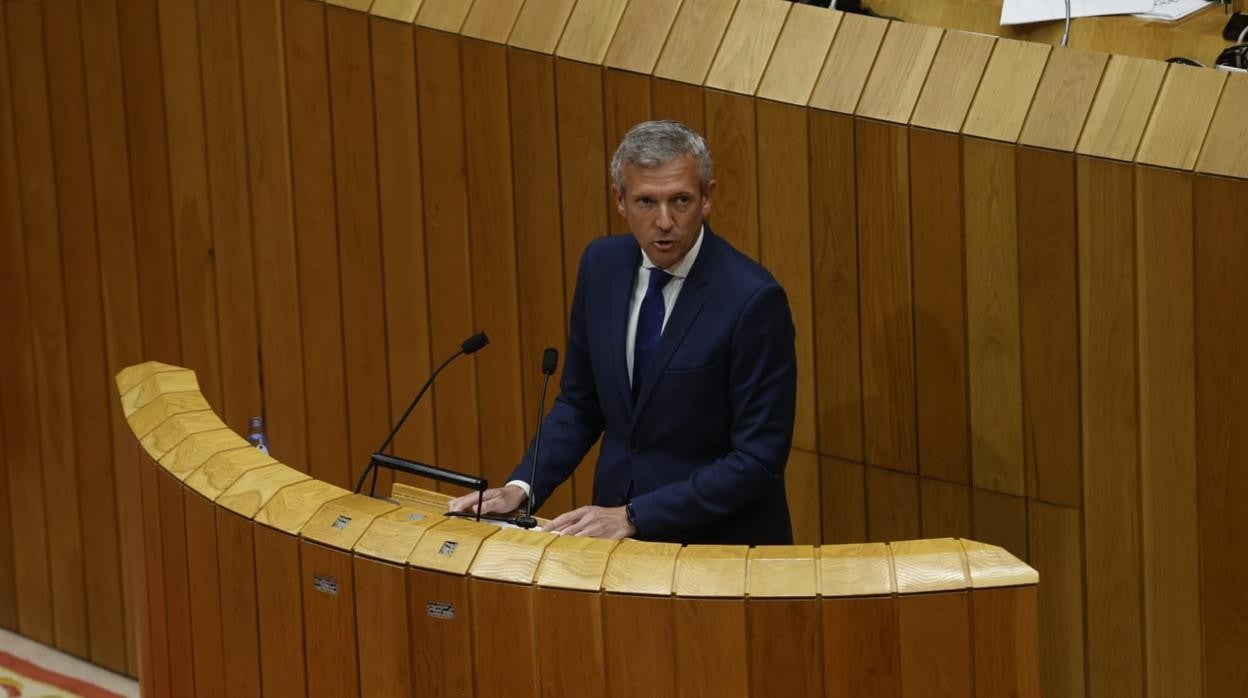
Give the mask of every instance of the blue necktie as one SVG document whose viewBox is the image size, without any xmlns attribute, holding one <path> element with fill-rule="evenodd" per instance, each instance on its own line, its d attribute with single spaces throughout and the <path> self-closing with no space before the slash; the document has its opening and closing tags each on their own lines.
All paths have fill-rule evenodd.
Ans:
<svg viewBox="0 0 1248 698">
<path fill-rule="evenodd" d="M 645 296 L 640 307 L 634 341 L 634 354 L 632 392 L 635 400 L 639 394 L 644 376 L 658 349 L 665 315 L 665 306 L 662 289 L 673 277 L 662 269 L 653 266 L 649 271 L 649 281 Z"/>
</svg>

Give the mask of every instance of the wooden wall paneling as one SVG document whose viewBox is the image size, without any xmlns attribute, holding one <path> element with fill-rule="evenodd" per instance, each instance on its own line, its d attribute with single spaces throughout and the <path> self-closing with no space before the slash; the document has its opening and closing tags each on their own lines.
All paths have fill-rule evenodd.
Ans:
<svg viewBox="0 0 1248 698">
<path fill-rule="evenodd" d="M 673 601 L 676 621 L 676 686 L 678 695 L 694 697 L 720 696 L 734 698 L 745 698 L 750 692 L 746 601 L 740 598 L 678 598 Z"/>
<path fill-rule="evenodd" d="M 1075 169 L 1073 155 L 1025 147 L 1015 150 L 1018 241 L 1018 263 L 1023 379 L 1024 452 L 1028 497 L 1073 508 L 1081 507 L 1082 485 L 1080 462 L 1080 384 Z"/>
<path fill-rule="evenodd" d="M 235 695 L 226 692 L 226 681 L 224 651 L 224 622 L 221 590 L 223 575 L 218 555 L 219 545 L 214 503 L 187 489 L 182 489 L 186 533 L 185 544 L 186 550 L 190 619 L 192 629 L 192 652 L 195 695 L 203 696 Z M 230 643 L 236 639 L 231 635 Z"/>
<path fill-rule="evenodd" d="M 858 116 L 896 123 L 908 123 L 942 38 L 943 30 L 932 27 L 896 22 L 890 25 L 881 47 L 855 112 Z"/>
<path fill-rule="evenodd" d="M 553 244 L 552 235 L 561 229 L 560 207 L 553 205 L 560 197 L 556 88 L 552 58 L 512 48 L 508 55 L 508 81 L 510 94 L 516 245 L 520 302 L 521 360 L 523 390 L 524 426 L 537 424 L 536 402 L 540 394 L 541 373 L 531 368 L 539 366 L 543 347 L 566 347 L 565 292 L 563 275 L 549 272 L 563 268 L 563 244 Z M 569 510 L 573 501 L 572 485 L 564 484 L 549 499 L 544 512 L 554 515 Z M 593 200 L 601 201 L 596 193 Z"/>
<path fill-rule="evenodd" d="M 554 55 L 577 0 L 546 0 L 543 2 L 527 3 L 522 7 L 508 40 L 508 46 L 526 49 L 544 55 Z M 601 9 L 604 3 L 598 3 L 597 7 Z"/>
<path fill-rule="evenodd" d="M 852 118 L 821 111 L 809 110 L 809 174 L 811 203 L 813 327 L 814 332 L 818 452 L 861 463 L 864 458 L 862 367 L 860 359 L 860 333 L 855 138 Z"/>
<path fill-rule="evenodd" d="M 6 6 L 13 116 L 20 193 L 32 347 L 35 402 L 22 407 L 37 410 L 41 462 L 25 463 L 22 468 L 36 468 L 43 476 L 51 576 L 53 634 L 57 648 L 80 657 L 89 657 L 83 544 L 74 439 L 63 437 L 63 433 L 74 429 L 69 368 L 68 337 L 59 234 L 58 191 L 45 46 L 42 9 L 39 5 L 22 3 Z"/>
<path fill-rule="evenodd" d="M 843 13 L 823 11 L 820 7 L 795 4 L 789 12 L 757 89 L 756 96 L 784 103 L 805 105 L 808 101 L 842 19 Z"/>
<path fill-rule="evenodd" d="M 130 178 L 117 173 L 129 173 L 118 13 L 115 4 L 107 0 L 92 0 L 80 3 L 82 40 L 89 79 L 85 80 L 89 124 L 97 231 L 107 231 L 107 244 L 99 244 L 101 312 L 103 316 L 109 374 L 143 360 Z M 126 522 L 134 520 L 138 484 L 133 435 L 122 418 L 118 400 L 109 399 L 112 457 L 119 527 L 127 539 Z M 134 599 L 139 590 L 123 583 L 122 596 L 127 671 L 132 675 L 139 675 Z M 133 579 L 132 545 L 124 542 L 120 546 L 120 562 L 123 580 Z"/>
<path fill-rule="evenodd" d="M 524 419 L 521 375 L 527 370 L 535 372 L 536 366 L 522 366 L 513 191 L 506 46 L 465 39 L 462 49 L 464 81 L 473 88 L 464 90 L 465 130 L 474 136 L 466 141 L 467 183 L 473 202 L 468 210 L 471 259 L 474 280 L 473 311 L 477 326 L 488 331 L 492 343 L 488 350 L 474 357 L 478 379 L 478 414 L 481 425 L 481 472 L 494 486 L 504 484 L 527 443 L 530 426 Z"/>
<path fill-rule="evenodd" d="M 425 241 L 423 224 L 424 202 L 419 194 L 423 189 L 414 33 L 409 24 L 374 18 L 371 22 L 372 67 L 376 125 L 380 145 L 377 149 L 379 209 L 384 286 L 385 328 L 391 420 L 400 417 L 432 370 Z M 394 452 L 419 461 L 437 463 L 433 402 L 423 400 L 394 440 Z M 405 476 L 403 480 L 433 490 L 433 481 L 410 479 Z"/>
<path fill-rule="evenodd" d="M 414 694 L 411 672 L 409 640 L 410 636 L 406 589 L 406 571 L 403 567 L 374 560 L 357 555 L 352 559 L 355 590 L 355 614 L 358 631 L 359 691 L 361 696 L 393 698 L 405 698 Z"/>
<path fill-rule="evenodd" d="M 534 608 L 536 655 L 540 685 L 539 696 L 608 696 L 604 635 L 603 595 L 593 591 L 535 587 L 533 603 Z M 621 683 L 635 683 L 636 677 L 616 678 Z"/>
<path fill-rule="evenodd" d="M 416 26 L 439 30 L 446 32 L 457 33 L 463 25 L 474 0 L 426 0 L 420 7 L 415 22 Z"/>
<path fill-rule="evenodd" d="M 1025 493 L 1025 472 L 1024 467 L 1017 224 L 1014 147 L 968 138 L 963 143 L 963 159 L 966 220 L 966 285 L 972 476 L 975 487 L 1018 495 Z"/>
<path fill-rule="evenodd" d="M 606 0 L 598 3 L 579 3 L 573 8 L 555 52 L 558 57 L 597 65 L 602 65 L 629 0 Z"/>
<path fill-rule="evenodd" d="M 1144 687 L 1140 530 L 1136 341 L 1134 188 L 1131 169 L 1126 165 L 1089 158 L 1077 159 L 1078 237 L 1082 396 L 1085 568 L 1087 607 L 1087 660 L 1090 667 L 1089 692 L 1093 695 L 1121 693 L 1141 695 Z"/>
<path fill-rule="evenodd" d="M 164 598 L 164 624 L 167 635 L 167 646 L 170 685 L 179 691 L 194 685 L 194 630 L 192 626 L 187 543 L 187 523 L 183 498 L 184 489 L 179 481 L 162 469 L 154 466 L 159 510 L 159 529 L 158 537 L 161 550 L 161 564 L 156 568 L 149 568 L 149 573 L 163 574 Z"/>
<path fill-rule="evenodd" d="M 1231 75 L 1227 79 L 1220 102 L 1208 130 L 1196 167 L 1199 172 L 1244 178 L 1248 178 L 1248 138 L 1244 138 L 1248 127 L 1240 117 L 1248 103 L 1248 80 L 1238 75 Z"/>
<path fill-rule="evenodd" d="M 674 698 L 678 695 L 676 688 L 676 636 L 674 604 L 671 599 L 608 593 L 602 596 L 604 652 L 608 677 L 635 676 L 648 676 L 646 683 L 608 678 L 606 695 L 617 698 Z"/>
<path fill-rule="evenodd" d="M 324 0 L 327 5 L 340 7 L 358 13 L 363 13 L 367 14 L 370 10 L 373 0 Z"/>
<path fill-rule="evenodd" d="M 652 119 L 674 119 L 682 122 L 701 134 L 706 134 L 706 123 L 704 90 L 700 87 L 657 78 L 652 80 Z"/>
<path fill-rule="evenodd" d="M 468 579 L 463 576 L 407 567 L 407 585 L 411 646 L 411 664 L 412 686 L 416 695 L 475 697 L 472 635 L 473 611 L 469 603 Z"/>
<path fill-rule="evenodd" d="M 1019 138 L 1019 143 L 1031 146 L 1069 152 L 1075 149 L 1109 57 L 1107 54 L 1066 48 L 1060 48 L 1053 51 L 1037 88 L 1030 111 Z"/>
<path fill-rule="evenodd" d="M 963 134 L 1014 143 L 1018 139 L 1051 51 L 1047 45 L 1007 39 L 998 39 L 963 127 Z"/>
<path fill-rule="evenodd" d="M 915 368 L 919 472 L 924 476 L 967 485 L 971 479 L 971 455 L 968 383 L 968 336 L 966 304 L 967 282 L 965 259 L 963 166 L 961 138 L 957 135 L 913 128 L 910 132 L 910 167 L 911 215 L 914 275 Z"/>
<path fill-rule="evenodd" d="M 820 602 L 820 621 L 822 625 L 822 658 L 824 670 L 824 696 L 831 698 L 850 696 L 861 698 L 897 698 L 900 694 L 900 661 L 896 596 L 825 598 Z"/>
<path fill-rule="evenodd" d="M 374 451 L 388 433 L 391 422 L 386 345 L 378 336 L 386 324 L 381 240 L 379 231 L 377 149 L 368 18 L 359 12 L 327 5 L 326 10 L 335 188 L 338 205 L 338 241 L 343 317 L 343 335 L 350 446 L 348 453 L 349 479 L 329 481 L 344 487 L 352 487 Z M 383 486 L 389 474 L 383 474 Z"/>
<path fill-rule="evenodd" d="M 157 0 L 168 155 L 168 181 L 172 219 L 168 233 L 172 233 L 177 285 L 177 315 L 182 347 L 181 364 L 196 370 L 200 377 L 201 391 L 212 405 L 221 403 L 220 346 L 218 328 L 217 298 L 208 184 L 199 31 L 195 2 L 184 0 Z"/>
<path fill-rule="evenodd" d="M 1137 166 L 1135 176 L 1137 300 L 1138 330 L 1141 508 L 1147 683 L 1153 693 L 1198 694 L 1203 679 L 1200 594 L 1200 538 L 1197 484 L 1194 338 L 1195 334 L 1193 260 L 1193 174 Z"/>
<path fill-rule="evenodd" d="M 328 81 L 317 64 L 324 51 L 324 37 L 319 25 L 321 10 L 305 3 L 270 1 L 239 3 L 252 228 L 264 233 L 253 237 L 257 303 L 266 432 L 274 454 L 296 467 L 330 480 L 345 462 L 345 455 L 336 450 L 347 443 L 340 426 L 313 420 L 313 415 L 342 405 L 332 390 L 341 371 L 341 357 L 336 364 L 316 364 L 309 356 L 331 351 L 340 340 L 340 329 L 335 326 L 333 335 L 304 334 L 309 318 L 336 319 L 337 305 L 336 287 L 314 273 L 326 264 L 336 264 L 336 256 L 323 261 L 324 250 L 304 249 L 303 228 L 333 222 L 333 211 L 323 208 L 333 195 L 307 191 L 307 180 L 317 178 L 317 163 L 309 157 L 306 141 L 300 145 L 304 151 L 296 156 L 295 133 L 304 134 L 328 112 L 322 99 L 319 110 L 308 103 L 306 82 L 296 90 L 296 75 L 308 69 L 323 91 Z M 332 289 L 335 297 L 308 308 L 307 298 Z M 311 11 L 317 26 L 309 35 L 307 23 L 299 20 Z"/>
<path fill-rule="evenodd" d="M 311 586 L 303 583 L 299 544 L 297 538 L 267 526 L 257 524 L 253 526 L 259 637 L 259 663 L 261 667 L 261 695 L 307 696 L 307 676 L 304 651 L 305 631 L 302 594 Z"/>
<path fill-rule="evenodd" d="M 426 171 L 439 173 L 437 177 L 424 177 L 425 223 L 432 355 L 439 356 L 449 352 L 478 329 L 473 314 L 473 275 L 468 225 L 464 119 L 460 51 L 460 38 L 419 29 L 416 40 L 420 113 L 421 159 Z M 434 391 L 435 429 L 440 464 L 457 470 L 478 471 L 480 467 L 476 373 L 473 361 L 461 361 L 444 370 Z"/>
<path fill-rule="evenodd" d="M 820 109 L 845 114 L 853 114 L 873 66 L 878 51 L 889 26 L 888 20 L 847 13 L 843 18 L 810 98 L 810 106 Z"/>
<path fill-rule="evenodd" d="M 242 68 L 238 3 L 230 0 L 209 7 L 201 4 L 198 20 L 204 100 L 204 133 L 207 156 L 207 181 L 212 232 L 212 245 L 216 276 L 216 306 L 220 344 L 220 377 L 222 392 L 220 401 L 209 400 L 233 429 L 243 431 L 249 417 L 258 413 L 264 403 L 261 392 L 255 268 L 247 162 L 247 128 L 242 88 Z"/>
<path fill-rule="evenodd" d="M 409 26 L 414 22 L 424 0 L 373 0 L 372 5 L 369 11 L 372 16 L 392 19 Z M 377 23 L 373 23 L 373 28 L 378 27 Z"/>
<path fill-rule="evenodd" d="M 1227 76 L 1224 72 L 1195 69 L 1191 66 L 1180 65 L 1172 70 L 1168 70 L 1142 139 L 1137 157 L 1138 162 L 1190 171 L 1195 165 L 1219 101 Z"/>
<path fill-rule="evenodd" d="M 960 538 L 973 538 L 972 491 L 969 485 L 922 477 L 919 482 L 920 490 L 920 514 L 921 534 L 923 538 L 955 537 Z"/>
<path fill-rule="evenodd" d="M 261 695 L 261 679 L 255 549 L 251 522 L 220 506 L 215 509 L 216 528 L 217 560 L 220 573 L 220 621 L 222 635 L 230 640 L 223 643 L 223 659 L 225 686 L 225 695 L 244 697 L 257 697 Z"/>
<path fill-rule="evenodd" d="M 461 33 L 464 37 L 477 39 L 496 44 L 506 44 L 525 0 L 504 0 L 499 2 L 481 3 L 474 2 L 464 22 Z"/>
<path fill-rule="evenodd" d="M 1056 506 L 1032 499 L 1028 504 L 1029 563 L 1044 577 L 1039 589 L 1041 684 L 1043 695 L 1083 698 L 1085 690 L 1084 590 L 1082 517 L 1079 509 Z"/>
<path fill-rule="evenodd" d="M 0 626 L 13 632 L 18 632 L 18 606 L 16 586 L 16 567 L 13 556 L 14 544 L 12 534 L 0 536 L 0 561 L 6 572 L 0 575 Z M 0 523 L 10 532 L 14 531 L 14 523 L 11 515 L 12 507 L 10 502 L 9 475 L 9 466 L 6 458 L 0 457 L 0 482 L 4 483 L 6 489 L 3 504 L 4 511 L 0 514 Z M 0 428 L 0 453 L 4 452 L 4 432 Z M 0 421 L 4 417 L 2 400 L 0 402 Z M 0 26 L 0 32 L 4 32 L 1 24 Z"/>
<path fill-rule="evenodd" d="M 911 125 L 941 131 L 959 133 L 995 44 L 995 37 L 978 34 L 946 30 L 933 60 L 910 120 Z"/>
<path fill-rule="evenodd" d="M 143 536 L 140 531 L 163 531 L 164 520 L 161 513 L 160 479 L 163 475 L 160 467 L 141 450 L 138 455 L 140 491 L 133 494 L 140 502 L 141 528 L 136 536 L 143 551 L 134 560 L 143 564 L 137 575 L 143 579 L 135 588 L 146 593 L 146 602 L 138 602 L 143 609 L 137 617 L 140 622 L 147 621 L 138 634 L 148 640 L 150 650 L 144 651 L 140 667 L 147 675 L 140 677 L 150 679 L 145 685 L 153 687 L 153 693 L 158 696 L 171 696 L 172 675 L 171 656 L 172 652 L 170 612 L 167 602 L 167 590 L 162 535 Z"/>
<path fill-rule="evenodd" d="M 818 696 L 824 693 L 824 670 L 811 659 L 823 655 L 820 610 L 821 601 L 817 598 L 809 599 L 752 599 L 746 603 L 749 629 L 749 660 L 750 696 Z"/>
<path fill-rule="evenodd" d="M 759 259 L 759 227 L 758 136 L 754 98 L 708 89 L 705 93 L 706 138 L 714 163 L 714 176 L 718 182 L 709 224 L 736 249 L 755 260 Z M 723 220 L 725 225 L 718 225 L 718 220 Z"/>
<path fill-rule="evenodd" d="M 1129 161 L 1134 158 L 1168 65 L 1157 61 L 1124 56 L 1113 56 L 1109 61 L 1094 99 L 1076 149 L 1079 154 Z"/>
<path fill-rule="evenodd" d="M 502 698 L 508 696 L 531 698 L 543 695 L 540 689 L 534 632 L 535 622 L 534 596 L 535 588 L 531 586 L 471 578 L 468 582 L 472 612 L 472 655 L 476 663 L 476 695 L 480 698 Z M 508 666 L 507 672 L 495 672 L 488 668 L 498 666 Z M 495 631 L 500 626 L 507 626 L 511 632 L 503 634 Z"/>
<path fill-rule="evenodd" d="M 110 395 L 100 299 L 100 273 L 92 181 L 90 136 L 86 101 L 84 51 L 79 30 L 80 17 L 77 5 L 69 6 L 45 23 L 50 113 L 55 159 L 61 258 L 65 306 L 65 333 L 68 379 L 73 388 L 71 407 L 78 491 L 90 492 L 94 495 L 79 498 L 83 522 L 117 522 L 117 505 L 110 458 L 109 405 L 115 399 Z M 84 580 L 89 659 L 119 672 L 126 669 L 125 628 L 118 534 L 113 526 L 88 524 L 82 527 L 83 569 L 91 571 L 90 583 Z"/>
<path fill-rule="evenodd" d="M 867 541 L 880 542 L 915 539 L 919 538 L 921 529 L 919 509 L 920 496 L 918 480 L 914 475 L 894 471 L 890 469 L 868 465 L 866 469 L 866 483 Z"/>
<path fill-rule="evenodd" d="M 653 71 L 668 35 L 671 30 L 683 0 L 630 0 L 620 17 L 616 30 L 604 59 L 604 65 L 608 67 L 648 75 Z"/>
<path fill-rule="evenodd" d="M 819 455 L 820 505 L 822 544 L 858 543 L 867 540 L 867 509 L 864 465 L 829 456 Z"/>
<path fill-rule="evenodd" d="M 897 608 L 901 694 L 904 698 L 946 696 L 950 697 L 973 695 L 973 654 L 969 592 L 964 591 L 905 595 L 897 597 Z"/>
<path fill-rule="evenodd" d="M 669 33 L 653 73 L 657 77 L 695 85 L 702 85 L 707 75 L 739 0 L 684 0 Z"/>
<path fill-rule="evenodd" d="M 813 453 L 818 450 L 814 352 L 811 211 L 811 191 L 809 170 L 801 165 L 806 158 L 809 146 L 807 115 L 805 109 L 760 100 L 757 104 L 757 186 L 758 216 L 769 224 L 759 230 L 759 259 L 773 274 L 786 291 L 796 331 L 796 351 L 799 375 L 808 377 L 798 382 L 798 388 L 793 447 Z"/>
<path fill-rule="evenodd" d="M 1197 478 L 1200 537 L 1200 573 L 1206 696 L 1233 695 L 1248 690 L 1248 671 L 1235 649 L 1248 641 L 1243 580 L 1248 570 L 1248 560 L 1243 553 L 1248 537 L 1248 527 L 1239 512 L 1244 495 L 1248 494 L 1248 480 L 1245 476 L 1242 418 L 1247 409 L 1244 386 L 1248 384 L 1248 359 L 1240 348 L 1244 339 L 1245 316 L 1243 303 L 1227 301 L 1245 297 L 1247 277 L 1241 272 L 1248 257 L 1248 242 L 1238 204 L 1246 194 L 1245 183 L 1203 176 L 1194 181 L 1193 224 L 1194 248 Z"/>
<path fill-rule="evenodd" d="M 329 73 L 323 5 L 305 0 L 285 0 L 282 11 L 290 126 L 292 183 L 303 350 L 303 375 L 315 377 L 305 382 L 307 413 L 307 463 L 291 463 L 326 482 L 347 484 L 352 464 L 348 461 L 347 390 L 343 366 L 342 321 L 342 299 L 339 287 L 337 209 L 334 193 L 333 138 L 329 116 Z"/>
<path fill-rule="evenodd" d="M 1022 698 L 1036 698 L 1040 696 L 1038 632 L 1037 621 L 1038 611 L 1037 586 L 977 589 L 971 593 L 972 634 L 974 647 L 975 695 L 986 696 L 1007 695 Z"/>
<path fill-rule="evenodd" d="M 308 696 L 344 697 L 361 695 L 359 673 L 355 608 L 356 592 L 350 553 L 303 540 L 298 545 L 301 568 L 300 585 L 306 591 L 303 604 L 304 644 L 303 650 L 307 664 L 307 680 Z"/>
<path fill-rule="evenodd" d="M 165 115 L 165 101 L 159 43 L 150 39 L 159 35 L 156 0 L 117 4 L 125 100 L 124 110 L 128 139 L 133 220 L 138 267 L 139 300 L 144 359 L 181 364 L 181 345 L 178 327 L 177 289 L 174 241 L 169 233 L 172 222 Z"/>
<path fill-rule="evenodd" d="M 916 437 L 916 395 L 914 355 L 911 221 L 908 132 L 905 128 L 858 119 L 855 123 L 861 344 L 866 463 L 912 473 L 917 470 Z"/>
<path fill-rule="evenodd" d="M 767 0 L 740 0 L 721 41 L 705 83 L 707 87 L 749 95 L 754 94 L 769 61 L 792 4 L 784 4 Z"/>
<path fill-rule="evenodd" d="M 604 105 L 604 71 L 597 66 L 560 59 L 554 62 L 560 199 L 562 230 L 565 307 L 570 314 L 580 259 L 585 249 L 593 239 L 609 232 L 628 232 L 622 218 L 616 214 L 607 171 L 614 144 L 607 144 L 605 130 L 609 112 Z M 599 447 L 595 445 L 583 460 L 572 479 L 573 507 L 592 503 L 593 482 Z M 605 192 L 608 201 L 606 211 L 599 203 Z M 523 370 L 537 377 L 531 363 Z M 609 231 L 612 220 L 621 228 L 617 231 Z"/>
<path fill-rule="evenodd" d="M 630 233 L 626 221 L 618 214 L 609 171 L 610 161 L 624 134 L 635 125 L 652 118 L 652 81 L 649 76 L 614 70 L 606 70 L 603 79 L 603 104 L 602 115 L 605 121 L 605 132 L 601 144 L 594 144 L 601 149 L 601 158 L 580 156 L 577 160 L 596 169 L 588 183 L 605 190 L 607 199 L 605 220 L 600 222 L 596 234 L 608 231 L 612 234 Z M 566 233 L 578 231 L 574 222 L 569 220 L 565 211 L 564 225 Z M 560 127 L 560 138 L 564 138 L 564 129 Z"/>
<path fill-rule="evenodd" d="M 970 537 L 974 540 L 999 546 L 1006 549 L 1021 560 L 1029 560 L 1026 511 L 1027 500 L 1022 497 L 975 488 L 972 492 L 973 533 Z"/>
</svg>

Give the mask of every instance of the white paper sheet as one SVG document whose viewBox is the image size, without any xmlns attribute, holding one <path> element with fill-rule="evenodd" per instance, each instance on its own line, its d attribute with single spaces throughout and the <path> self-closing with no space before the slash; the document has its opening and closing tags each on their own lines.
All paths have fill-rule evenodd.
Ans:
<svg viewBox="0 0 1248 698">
<path fill-rule="evenodd" d="M 1004 0 L 1000 22 L 1001 26 L 1064 19 L 1066 15 L 1065 0 Z M 1071 17 L 1078 17 L 1121 14 L 1143 13 L 1153 11 L 1154 0 L 1071 0 Z"/>
<path fill-rule="evenodd" d="M 1151 11 L 1137 14 L 1134 16 L 1151 19 L 1160 19 L 1172 21 L 1179 19 L 1210 6 L 1210 0 L 1154 0 L 1154 5 Z"/>
</svg>

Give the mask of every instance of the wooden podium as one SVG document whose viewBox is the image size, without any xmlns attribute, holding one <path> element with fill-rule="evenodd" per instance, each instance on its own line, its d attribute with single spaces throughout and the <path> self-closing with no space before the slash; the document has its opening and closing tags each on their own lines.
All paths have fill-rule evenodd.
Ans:
<svg viewBox="0 0 1248 698">
<path fill-rule="evenodd" d="M 223 424 L 199 392 L 194 371 L 153 362 L 125 368 L 117 377 L 124 412 L 141 448 L 141 489 L 132 493 L 143 520 L 126 535 L 139 553 L 132 574 L 139 601 L 140 680 L 145 696 L 507 696 L 831 696 L 1039 696 L 1036 573 L 1003 549 L 967 540 L 944 539 L 830 546 L 695 546 L 568 537 L 496 527 L 443 515 L 446 496 L 398 485 L 394 501 L 372 499 L 317 480 L 261 454 Z"/>
</svg>

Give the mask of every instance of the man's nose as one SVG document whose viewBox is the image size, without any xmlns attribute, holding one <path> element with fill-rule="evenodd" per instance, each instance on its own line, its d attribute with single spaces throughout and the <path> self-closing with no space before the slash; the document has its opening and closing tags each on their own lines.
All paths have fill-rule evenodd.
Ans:
<svg viewBox="0 0 1248 698">
<path fill-rule="evenodd" d="M 670 210 L 666 204 L 660 204 L 659 209 L 659 214 L 656 220 L 656 226 L 663 231 L 667 231 L 674 227 L 675 222 Z"/>
</svg>

